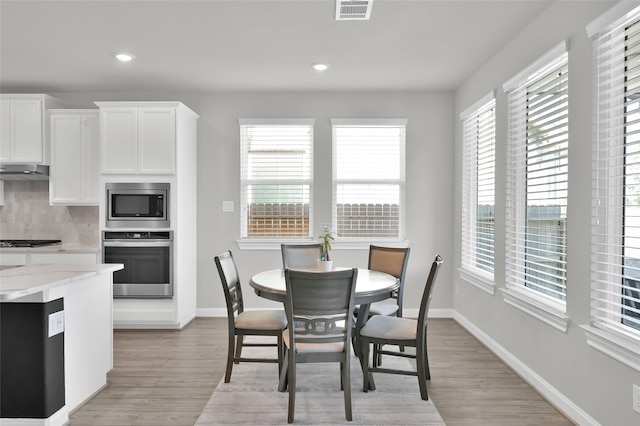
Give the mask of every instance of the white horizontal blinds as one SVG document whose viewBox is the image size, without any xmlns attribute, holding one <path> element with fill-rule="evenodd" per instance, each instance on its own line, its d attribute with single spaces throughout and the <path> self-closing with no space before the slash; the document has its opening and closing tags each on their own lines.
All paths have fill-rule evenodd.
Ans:
<svg viewBox="0 0 640 426">
<path fill-rule="evenodd" d="M 492 98 L 463 121 L 464 150 L 463 157 L 464 164 L 463 168 L 462 237 L 462 265 L 469 268 L 482 270 L 493 275 L 494 267 L 494 233 L 495 191 L 495 99 Z"/>
<path fill-rule="evenodd" d="M 593 157 L 594 161 L 593 184 L 592 257 L 592 319 L 594 323 L 632 333 L 640 339 L 640 23 L 637 12 L 629 15 L 624 21 L 611 24 L 608 30 L 600 32 L 593 42 L 596 125 L 594 129 Z"/>
<path fill-rule="evenodd" d="M 276 237 L 310 237 L 309 227 L 311 211 L 310 206 L 312 187 L 312 153 L 313 129 L 311 120 L 257 120 L 253 122 L 241 119 L 241 171 L 242 237 L 247 238 Z"/>
<path fill-rule="evenodd" d="M 347 122 L 340 120 L 333 120 L 333 171 L 334 175 L 333 194 L 334 198 L 333 223 L 338 238 L 404 238 L 405 142 L 405 120 L 366 120 Z"/>
<path fill-rule="evenodd" d="M 508 94 L 509 116 L 508 133 L 506 267 L 507 282 L 512 285 L 520 285 L 546 296 L 562 301 L 566 300 L 566 219 L 568 163 L 568 71 L 566 47 L 555 48 L 553 55 L 546 55 L 544 61 L 531 68 L 528 76 L 522 76 L 519 84 L 510 86 Z"/>
</svg>

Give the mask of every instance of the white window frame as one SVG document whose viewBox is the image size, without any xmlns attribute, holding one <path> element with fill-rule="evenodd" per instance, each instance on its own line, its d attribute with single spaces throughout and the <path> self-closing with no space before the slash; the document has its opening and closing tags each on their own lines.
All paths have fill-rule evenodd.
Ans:
<svg viewBox="0 0 640 426">
<path fill-rule="evenodd" d="M 616 324 L 606 310 L 613 297 L 621 300 L 620 287 L 616 282 L 622 279 L 623 267 L 619 262 L 623 252 L 621 232 L 624 210 L 620 202 L 614 200 L 622 198 L 620 178 L 612 171 L 609 175 L 602 170 L 619 170 L 624 154 L 618 157 L 607 154 L 618 151 L 624 153 L 624 143 L 625 53 L 625 27 L 640 20 L 640 2 L 620 2 L 586 26 L 586 30 L 593 43 L 593 77 L 594 107 L 593 160 L 595 165 L 593 170 L 592 229 L 592 250 L 598 250 L 597 255 L 592 256 L 591 303 L 591 316 L 589 324 L 581 325 L 590 346 L 640 372 L 640 332 L 620 323 Z M 604 300 L 599 299 L 608 293 Z"/>
<path fill-rule="evenodd" d="M 524 249 L 515 243 L 520 239 L 519 234 L 525 231 L 526 204 L 525 199 L 526 178 L 524 156 L 519 150 L 526 149 L 526 91 L 526 87 L 559 66 L 568 62 L 568 41 L 564 40 L 504 84 L 503 89 L 508 98 L 507 189 L 507 205 L 506 218 L 507 222 L 505 255 L 506 257 L 505 288 L 501 289 L 505 303 L 523 311 L 562 332 L 567 332 L 569 318 L 566 314 L 566 302 L 548 296 L 524 286 Z"/>
<path fill-rule="evenodd" d="M 491 295 L 495 294 L 495 285 L 494 272 L 477 267 L 476 248 L 477 230 L 478 180 L 479 161 L 484 164 L 491 163 L 494 180 L 493 191 L 495 212 L 495 136 L 496 124 L 495 109 L 496 105 L 495 90 L 483 97 L 461 113 L 459 118 L 462 120 L 463 134 L 462 199 L 461 260 L 459 271 L 461 279 L 475 286 Z M 488 141 L 479 141 L 480 135 L 478 131 L 478 119 L 488 113 L 492 113 L 491 122 L 493 137 Z M 478 154 L 479 149 L 492 151 L 489 158 L 479 159 Z M 491 260 L 492 264 L 496 262 L 494 254 Z"/>
<path fill-rule="evenodd" d="M 314 164 L 313 147 L 314 143 L 313 128 L 315 120 L 311 118 L 239 118 L 240 138 L 240 156 L 241 166 L 240 189 L 240 214 L 241 236 L 237 243 L 240 249 L 252 249 L 265 250 L 280 249 L 281 243 L 307 243 L 315 241 L 313 237 L 314 233 L 313 222 L 313 205 L 314 195 L 313 170 Z M 279 126 L 283 127 L 292 126 L 297 126 L 308 127 L 310 132 L 310 144 L 311 148 L 310 159 L 310 175 L 309 179 L 298 180 L 292 183 L 303 183 L 309 186 L 309 235 L 302 237 L 279 237 L 275 236 L 267 237 L 246 237 L 247 220 L 246 201 L 246 186 L 252 182 L 247 179 L 245 167 L 248 153 L 244 151 L 243 130 L 244 126 Z"/>
<path fill-rule="evenodd" d="M 332 230 L 337 233 L 334 248 L 353 249 L 368 248 L 370 244 L 379 244 L 388 246 L 405 247 L 409 244 L 405 232 L 406 210 L 405 194 L 406 174 L 406 131 L 407 119 L 332 119 L 332 165 Z M 344 182 L 337 179 L 337 170 L 336 127 L 404 127 L 404 135 L 399 157 L 401 172 L 399 179 L 393 180 L 378 179 L 374 180 L 359 180 L 358 183 L 386 184 L 399 185 L 400 196 L 399 205 L 399 234 L 398 238 L 390 237 L 342 237 L 337 234 L 338 227 L 337 200 L 337 187 Z"/>
</svg>

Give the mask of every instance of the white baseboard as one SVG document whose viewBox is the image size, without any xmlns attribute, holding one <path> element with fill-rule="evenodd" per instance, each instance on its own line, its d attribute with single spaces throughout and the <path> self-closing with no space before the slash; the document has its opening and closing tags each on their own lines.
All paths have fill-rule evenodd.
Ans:
<svg viewBox="0 0 640 426">
<path fill-rule="evenodd" d="M 170 322 L 172 323 L 158 322 L 126 322 L 113 322 L 113 329 L 160 329 L 175 329 L 175 330 L 184 328 L 178 323 Z"/>
<path fill-rule="evenodd" d="M 227 309 L 225 308 L 197 308 L 196 311 L 196 317 L 227 317 Z"/>
<path fill-rule="evenodd" d="M 427 313 L 428 318 L 453 318 L 453 313 L 454 313 L 453 309 L 429 309 L 428 314 Z M 419 313 L 419 309 L 403 309 L 403 317 L 410 318 L 417 318 Z"/>
<path fill-rule="evenodd" d="M 499 358 L 510 367 L 524 380 L 529 384 L 554 406 L 577 424 L 582 425 L 600 426 L 601 425 L 578 406 L 516 357 L 458 312 L 454 310 L 453 319 L 455 320 L 481 342 Z"/>
</svg>

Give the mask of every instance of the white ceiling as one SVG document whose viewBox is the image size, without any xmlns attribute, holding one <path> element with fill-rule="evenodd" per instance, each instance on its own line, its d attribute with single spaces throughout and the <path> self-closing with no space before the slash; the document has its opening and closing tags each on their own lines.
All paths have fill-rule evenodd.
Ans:
<svg viewBox="0 0 640 426">
<path fill-rule="evenodd" d="M 0 92 L 46 92 L 279 90 L 453 90 L 546 8 L 552 1 L 420 0 L 373 0 L 370 21 L 335 21 L 335 0 L 232 0 L 54 1 L 0 0 Z M 122 49 L 136 55 L 135 61 L 125 64 L 116 61 L 111 54 Z M 310 67 L 313 62 L 325 62 L 331 67 L 321 74 Z"/>
</svg>

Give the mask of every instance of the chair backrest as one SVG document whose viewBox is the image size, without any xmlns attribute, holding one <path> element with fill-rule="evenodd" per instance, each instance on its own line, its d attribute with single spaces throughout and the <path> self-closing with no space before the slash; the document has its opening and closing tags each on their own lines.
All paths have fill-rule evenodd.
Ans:
<svg viewBox="0 0 640 426">
<path fill-rule="evenodd" d="M 294 343 L 323 343 L 340 342 L 344 344 L 344 350 L 349 353 L 352 326 L 353 328 L 352 316 L 357 275 L 357 268 L 326 272 L 312 272 L 297 270 L 285 269 L 285 276 L 287 292 L 285 303 L 285 310 L 289 324 L 296 324 L 289 332 L 290 338 L 290 347 L 295 347 Z"/>
<path fill-rule="evenodd" d="M 418 319 L 418 334 L 420 335 L 424 330 L 426 323 L 428 310 L 432 295 L 432 290 L 439 270 L 443 262 L 443 260 L 440 255 L 436 255 L 435 259 L 432 264 L 425 286 L 420 307 Z"/>
<path fill-rule="evenodd" d="M 244 310 L 242 290 L 236 265 L 231 251 L 229 250 L 214 257 L 222 285 L 225 296 L 229 321 L 231 321 Z"/>
<path fill-rule="evenodd" d="M 410 248 L 383 247 L 370 245 L 368 264 L 368 269 L 387 273 L 399 279 L 400 285 L 397 291 L 397 299 L 402 302 L 405 275 L 410 253 Z"/>
<path fill-rule="evenodd" d="M 318 244 L 281 244 L 282 259 L 284 268 L 305 269 L 317 269 L 317 260 L 319 260 L 322 251 L 321 244 L 317 243 Z"/>
</svg>

